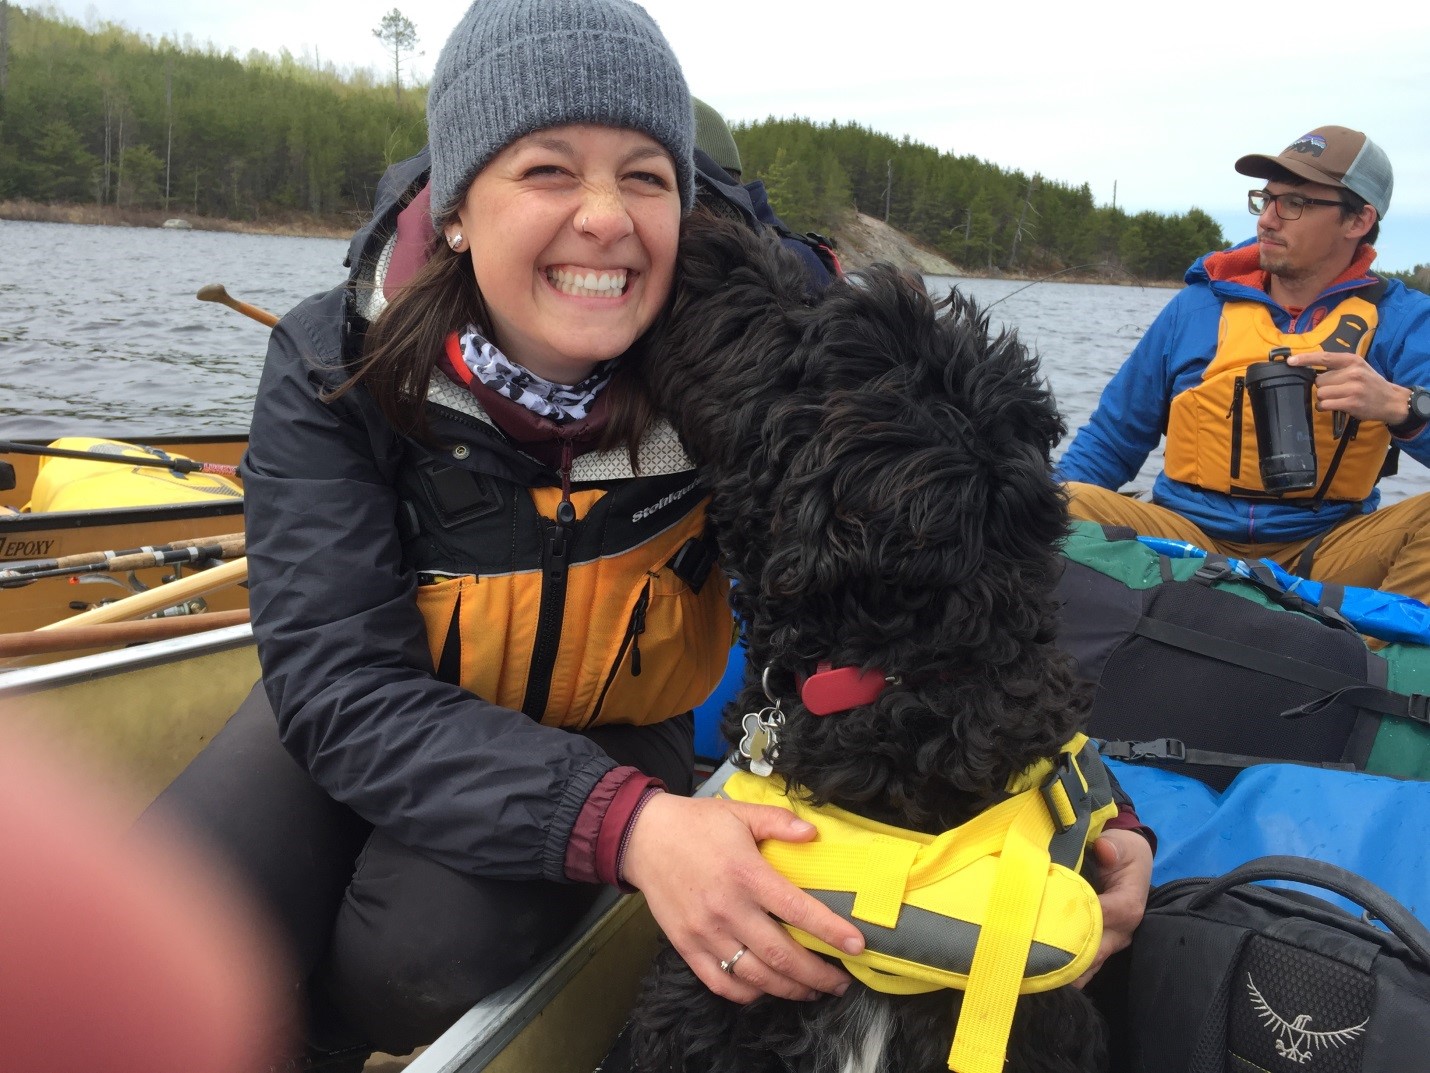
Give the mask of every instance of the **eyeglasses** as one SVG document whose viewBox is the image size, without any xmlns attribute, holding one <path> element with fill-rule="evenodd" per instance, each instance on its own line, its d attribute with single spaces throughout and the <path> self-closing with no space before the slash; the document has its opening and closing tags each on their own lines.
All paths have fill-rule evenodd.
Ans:
<svg viewBox="0 0 1430 1073">
<path fill-rule="evenodd" d="M 1292 192 L 1273 194 L 1264 189 L 1248 191 L 1248 208 L 1251 214 L 1260 216 L 1271 204 L 1275 204 L 1278 217 L 1286 222 L 1300 218 L 1305 207 L 1311 205 L 1346 207 L 1345 203 L 1338 199 L 1329 199 L 1308 197 Z"/>
</svg>

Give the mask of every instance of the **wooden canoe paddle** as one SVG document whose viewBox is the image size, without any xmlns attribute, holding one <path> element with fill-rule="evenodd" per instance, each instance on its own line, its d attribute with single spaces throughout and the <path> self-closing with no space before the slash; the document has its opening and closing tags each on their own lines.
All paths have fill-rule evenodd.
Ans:
<svg viewBox="0 0 1430 1073">
<path fill-rule="evenodd" d="M 228 561 L 223 564 L 95 608 L 37 629 L 45 631 L 137 619 L 205 594 L 246 580 L 248 572 L 247 556 Z"/>
<path fill-rule="evenodd" d="M 195 296 L 200 300 L 223 304 L 267 326 L 271 327 L 279 321 L 278 316 L 250 304 L 231 297 L 222 284 L 212 284 L 202 287 Z"/>
</svg>

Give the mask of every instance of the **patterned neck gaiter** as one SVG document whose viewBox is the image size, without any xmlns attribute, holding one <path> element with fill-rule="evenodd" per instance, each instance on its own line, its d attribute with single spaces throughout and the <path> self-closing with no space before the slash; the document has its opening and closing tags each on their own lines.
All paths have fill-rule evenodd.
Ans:
<svg viewBox="0 0 1430 1073">
<path fill-rule="evenodd" d="M 573 386 L 552 383 L 511 361 L 470 325 L 460 338 L 463 361 L 474 377 L 488 388 L 530 410 L 559 424 L 582 419 L 588 415 L 597 395 L 606 386 L 619 359 L 600 362 L 589 376 Z"/>
</svg>

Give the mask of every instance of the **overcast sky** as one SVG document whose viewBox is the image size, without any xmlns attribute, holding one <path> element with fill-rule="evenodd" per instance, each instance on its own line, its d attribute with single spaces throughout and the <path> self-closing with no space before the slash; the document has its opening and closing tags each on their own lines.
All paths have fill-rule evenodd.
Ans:
<svg viewBox="0 0 1430 1073">
<path fill-rule="evenodd" d="M 1247 152 L 1275 153 L 1318 124 L 1336 123 L 1365 131 L 1387 151 L 1396 172 L 1395 195 L 1378 245 L 1381 267 L 1395 271 L 1430 262 L 1430 139 L 1426 135 L 1430 80 L 1430 5 L 1363 8 L 1343 0 L 1207 1 L 1194 5 L 1033 0 L 869 0 L 856 6 L 840 0 L 648 0 L 646 4 L 679 55 L 692 90 L 732 121 L 794 115 L 854 123 L 1075 186 L 1087 182 L 1099 204 L 1116 203 L 1129 211 L 1182 212 L 1195 205 L 1213 216 L 1231 241 L 1252 235 L 1255 223 L 1245 210 L 1245 192 L 1253 182 L 1233 172 L 1233 160 Z M 201 0 L 62 0 L 58 9 L 83 23 L 106 19 L 155 37 L 167 35 L 244 54 L 253 48 L 319 58 L 343 68 L 387 69 L 382 46 L 371 32 L 395 0 L 252 0 L 222 5 Z M 461 0 L 396 0 L 420 34 L 413 72 L 425 80 L 448 33 L 467 8 Z"/>
</svg>

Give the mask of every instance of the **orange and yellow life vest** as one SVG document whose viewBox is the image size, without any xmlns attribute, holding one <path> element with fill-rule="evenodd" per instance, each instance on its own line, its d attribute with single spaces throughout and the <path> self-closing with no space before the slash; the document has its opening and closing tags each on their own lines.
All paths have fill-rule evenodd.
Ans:
<svg viewBox="0 0 1430 1073">
<path fill-rule="evenodd" d="M 573 729 L 608 723 L 651 724 L 692 709 L 711 695 L 724 672 L 734 635 L 727 580 L 713 560 L 713 546 L 706 536 L 705 495 L 668 426 L 661 426 L 660 458 L 643 458 L 638 477 L 623 450 L 593 452 L 576 458 L 568 500 L 560 488 L 527 484 L 496 456 L 487 460 L 478 447 L 463 461 L 419 456 L 397 476 L 403 501 L 404 559 L 419 577 L 417 597 L 436 674 L 495 704 L 525 712 L 545 724 Z"/>
<path fill-rule="evenodd" d="M 1173 397 L 1166 432 L 1165 473 L 1172 479 L 1212 491 L 1246 497 L 1271 497 L 1261 479 L 1256 431 L 1246 384 L 1246 367 L 1266 359 L 1274 348 L 1288 348 L 1292 354 L 1324 350 L 1367 354 L 1379 319 L 1375 304 L 1353 296 L 1342 301 L 1315 329 L 1295 335 L 1278 330 L 1265 304 L 1249 301 L 1228 302 L 1223 305 L 1216 352 L 1198 385 Z M 1335 435 L 1335 413 L 1328 411 L 1312 412 L 1318 473 L 1316 487 L 1275 496 L 1276 500 L 1360 501 L 1372 493 L 1390 445 L 1390 433 L 1382 422 L 1349 420 L 1341 437 Z"/>
</svg>

